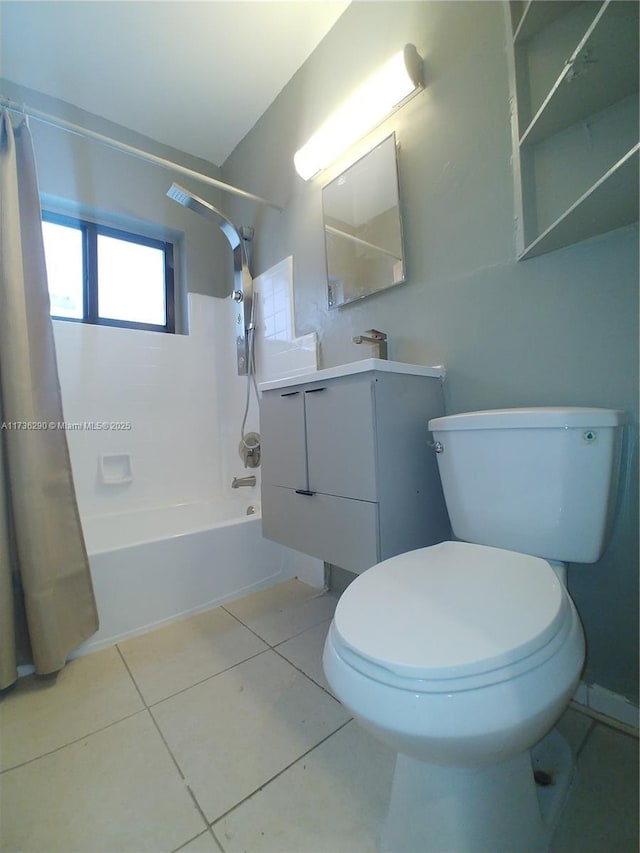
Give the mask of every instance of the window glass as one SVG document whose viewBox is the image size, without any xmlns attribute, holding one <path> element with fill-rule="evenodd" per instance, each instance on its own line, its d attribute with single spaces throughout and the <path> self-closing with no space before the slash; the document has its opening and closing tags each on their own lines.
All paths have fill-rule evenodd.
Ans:
<svg viewBox="0 0 640 853">
<path fill-rule="evenodd" d="M 43 235 L 51 309 L 51 315 L 82 320 L 84 311 L 83 280 L 83 235 L 80 229 L 49 222 L 43 222 Z"/>
<path fill-rule="evenodd" d="M 98 317 L 159 325 L 166 325 L 164 250 L 104 235 L 98 233 Z"/>
<path fill-rule="evenodd" d="M 44 211 L 42 224 L 52 316 L 90 323 L 168 332 L 175 332 L 173 261 L 173 245 L 169 242 L 95 223 Z"/>
</svg>

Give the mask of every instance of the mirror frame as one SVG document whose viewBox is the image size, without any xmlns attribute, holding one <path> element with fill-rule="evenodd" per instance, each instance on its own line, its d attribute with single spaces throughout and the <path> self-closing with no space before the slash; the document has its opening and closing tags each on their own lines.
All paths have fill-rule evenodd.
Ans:
<svg viewBox="0 0 640 853">
<path fill-rule="evenodd" d="M 327 288 L 327 305 L 330 310 L 348 305 L 406 282 L 406 266 L 402 217 L 400 198 L 400 187 L 398 163 L 398 148 L 395 132 L 392 132 L 374 145 L 364 154 L 344 169 L 322 188 L 322 209 L 325 245 L 326 282 Z M 397 221 L 393 222 L 394 231 L 394 239 L 397 239 L 400 253 L 399 257 L 386 249 L 352 235 L 342 232 L 327 221 L 327 212 L 326 193 L 330 188 L 344 184 L 349 177 L 354 175 L 355 170 L 361 170 L 368 159 L 377 152 L 386 145 L 393 154 L 393 164 L 389 162 L 390 173 L 386 179 L 392 183 L 395 194 L 395 204 L 387 210 L 397 209 Z M 336 299 L 335 284 L 332 280 L 332 272 L 329 259 L 330 255 L 329 238 L 331 232 L 346 237 L 364 248 L 388 255 L 397 260 L 391 269 L 392 273 L 384 284 L 372 287 L 349 298 Z M 397 226 L 397 237 L 395 232 Z"/>
</svg>

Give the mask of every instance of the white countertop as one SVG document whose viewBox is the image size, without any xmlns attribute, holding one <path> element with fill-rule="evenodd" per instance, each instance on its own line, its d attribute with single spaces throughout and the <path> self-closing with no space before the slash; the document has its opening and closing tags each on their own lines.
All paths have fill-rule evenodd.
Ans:
<svg viewBox="0 0 640 853">
<path fill-rule="evenodd" d="M 260 383 L 259 390 L 264 391 L 306 383 L 331 379 L 349 375 L 375 371 L 397 373 L 438 378 L 444 381 L 445 375 L 445 369 L 443 365 L 429 366 L 403 363 L 373 358 L 369 358 L 328 368 Z"/>
</svg>

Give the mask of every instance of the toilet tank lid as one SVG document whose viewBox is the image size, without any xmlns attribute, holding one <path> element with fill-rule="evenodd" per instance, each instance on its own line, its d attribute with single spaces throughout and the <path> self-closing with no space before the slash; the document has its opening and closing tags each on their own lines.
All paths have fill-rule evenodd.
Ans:
<svg viewBox="0 0 640 853">
<path fill-rule="evenodd" d="M 445 416 L 429 420 L 428 427 L 430 431 L 467 430 L 514 428 L 572 428 L 617 427 L 629 422 L 626 411 L 602 408 L 574 407 L 530 407 L 526 408 L 500 409 L 469 412 Z"/>
</svg>

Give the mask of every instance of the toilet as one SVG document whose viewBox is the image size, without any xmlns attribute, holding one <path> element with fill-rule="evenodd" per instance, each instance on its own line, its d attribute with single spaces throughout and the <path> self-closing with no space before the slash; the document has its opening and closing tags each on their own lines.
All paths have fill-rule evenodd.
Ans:
<svg viewBox="0 0 640 853">
<path fill-rule="evenodd" d="M 476 853 L 546 851 L 571 779 L 573 760 L 568 744 L 553 728 L 576 689 L 585 658 L 584 636 L 578 615 L 566 587 L 566 562 L 595 563 L 606 549 L 614 513 L 625 413 L 617 410 L 578 408 L 531 408 L 473 412 L 437 418 L 428 422 L 455 539 L 386 559 L 361 574 L 341 595 L 325 644 L 323 666 L 332 691 L 363 726 L 397 753 L 389 805 L 378 847 L 390 853 Z"/>
</svg>

